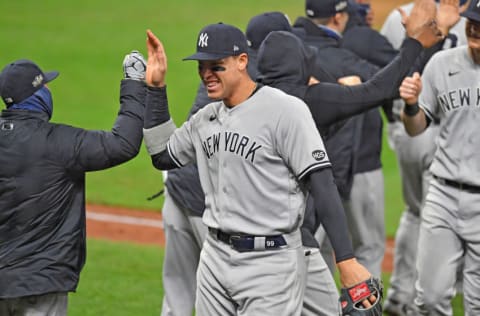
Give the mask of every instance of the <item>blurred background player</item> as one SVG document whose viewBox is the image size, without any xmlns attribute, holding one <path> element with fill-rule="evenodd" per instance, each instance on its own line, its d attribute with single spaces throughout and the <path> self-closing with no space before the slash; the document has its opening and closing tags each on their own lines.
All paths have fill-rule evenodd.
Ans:
<svg viewBox="0 0 480 316">
<path fill-rule="evenodd" d="M 400 89 L 401 96 L 407 103 L 402 113 L 402 119 L 408 134 L 414 136 L 423 132 L 434 121 L 440 121 L 440 131 L 437 138 L 437 147 L 430 169 L 432 176 L 422 211 L 418 247 L 417 262 L 418 276 L 416 284 L 416 297 L 414 301 L 420 315 L 452 315 L 451 300 L 455 294 L 455 286 L 457 271 L 463 259 L 463 295 L 465 315 L 477 315 L 480 311 L 480 276 L 480 229 L 478 225 L 480 218 L 480 139 L 477 131 L 479 111 L 480 34 L 480 8 L 479 1 L 470 1 L 468 8 L 462 15 L 467 18 L 465 30 L 469 46 L 461 46 L 436 53 L 426 66 L 421 79 L 418 73 L 405 79 Z"/>
<path fill-rule="evenodd" d="M 420 225 L 420 215 L 430 178 L 429 168 L 436 148 L 435 140 L 439 131 L 438 121 L 432 121 L 428 129 L 424 133 L 413 138 L 407 134 L 400 119 L 400 114 L 405 102 L 399 99 L 392 103 L 393 107 L 387 116 L 389 145 L 395 151 L 398 163 L 402 184 L 402 193 L 406 208 L 402 215 L 395 237 L 394 262 L 394 267 L 391 277 L 390 286 L 384 308 L 385 313 L 393 316 L 406 314 L 408 307 L 412 305 L 415 294 L 415 284 L 416 274 L 415 263 L 417 251 L 418 234 Z M 467 44 L 465 33 L 465 18 L 459 18 L 458 1 L 441 1 L 438 11 L 446 13 L 436 19 L 441 23 L 445 19 L 451 25 L 453 21 L 458 21 L 447 29 L 445 27 L 442 31 L 446 36 L 445 40 L 439 43 L 441 50 Z M 401 15 L 399 11 L 395 10 L 389 14 L 380 32 L 391 42 L 396 49 L 400 48 L 405 32 L 401 22 Z M 406 14 L 410 12 L 414 4 L 413 2 L 400 7 Z M 467 1 L 461 1 L 462 6 Z"/>
<path fill-rule="evenodd" d="M 380 159 L 382 122 L 378 109 L 373 109 L 341 123 L 334 135 L 325 143 L 330 153 L 331 159 L 338 162 L 338 166 L 334 165 L 334 174 L 342 174 L 338 178 L 343 179 L 338 185 L 347 215 L 350 233 L 352 237 L 356 257 L 376 276 L 380 276 L 385 244 L 383 178 Z M 300 29 L 306 43 L 318 49 L 318 58 L 322 61 L 322 67 L 336 79 L 347 76 L 358 75 L 363 82 L 369 79 L 381 68 L 361 58 L 350 50 L 342 47 L 342 35 L 346 28 L 349 20 L 349 5 L 347 0 L 306 0 L 305 5 L 306 17 L 299 17 L 294 24 L 295 31 Z"/>
</svg>

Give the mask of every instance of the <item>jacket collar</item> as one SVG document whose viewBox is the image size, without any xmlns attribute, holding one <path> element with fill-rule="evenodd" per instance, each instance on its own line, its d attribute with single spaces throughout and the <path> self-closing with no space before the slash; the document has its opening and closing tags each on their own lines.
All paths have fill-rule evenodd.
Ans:
<svg viewBox="0 0 480 316">
<path fill-rule="evenodd" d="M 16 120 L 37 119 L 44 121 L 49 121 L 49 118 L 47 113 L 27 110 L 17 110 L 19 109 L 12 110 L 6 109 L 1 111 L 1 118 L 5 119 Z"/>
</svg>

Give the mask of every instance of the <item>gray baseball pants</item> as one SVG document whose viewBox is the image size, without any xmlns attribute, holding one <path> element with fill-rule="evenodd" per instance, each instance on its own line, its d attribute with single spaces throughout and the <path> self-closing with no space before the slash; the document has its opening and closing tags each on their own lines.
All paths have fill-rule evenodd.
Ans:
<svg viewBox="0 0 480 316">
<path fill-rule="evenodd" d="M 68 293 L 53 293 L 42 295 L 29 296 L 25 297 L 8 299 L 0 299 L 0 315 L 5 316 L 67 316 Z"/>
<path fill-rule="evenodd" d="M 418 254 L 417 261 L 418 279 L 416 283 L 417 295 L 415 299 L 415 303 L 421 315 L 452 315 L 451 300 L 456 293 L 455 287 L 457 270 L 464 259 L 463 277 L 464 313 L 468 316 L 480 315 L 480 225 L 480 193 L 473 193 L 440 183 L 436 179 L 432 179 L 426 198 L 425 206 L 422 212 L 422 219 L 418 244 Z"/>
<path fill-rule="evenodd" d="M 196 273 L 201 250 L 204 241 L 207 233 L 207 228 L 203 223 L 201 217 L 195 216 L 189 211 L 180 207 L 169 194 L 165 190 L 165 200 L 162 212 L 166 240 L 164 261 L 163 266 L 163 279 L 164 295 L 161 316 L 191 316 L 194 309 L 196 288 Z"/>
<path fill-rule="evenodd" d="M 305 247 L 305 257 L 307 269 L 307 274 L 305 291 L 301 316 L 337 316 L 341 315 L 341 310 L 339 300 L 339 293 L 332 275 L 325 261 L 318 248 L 311 248 Z"/>
<path fill-rule="evenodd" d="M 388 124 L 388 136 L 390 147 L 395 151 L 398 163 L 401 178 L 403 198 L 407 208 L 403 213 L 395 236 L 394 267 L 390 281 L 390 287 L 388 291 L 388 299 L 410 305 L 415 295 L 415 286 L 416 274 L 415 265 L 417 253 L 417 245 L 420 226 L 420 216 L 431 175 L 428 170 L 432 161 L 436 147 L 435 140 L 439 130 L 438 125 L 432 125 L 421 134 L 415 137 L 411 137 L 406 133 L 402 121 Z"/>
<path fill-rule="evenodd" d="M 354 175 L 350 201 L 345 202 L 345 209 L 354 250 L 355 256 L 359 262 L 367 268 L 374 277 L 381 277 L 381 271 L 385 248 L 384 198 L 384 182 L 382 168 L 376 170 L 360 173 Z"/>
<path fill-rule="evenodd" d="M 197 274 L 197 289 L 196 316 L 220 315 L 225 316 L 268 315 L 301 315 L 306 273 L 305 256 L 301 240 L 300 231 L 294 233 L 290 234 L 287 240 L 288 246 L 280 249 L 239 252 L 209 233 L 201 253 Z"/>
</svg>

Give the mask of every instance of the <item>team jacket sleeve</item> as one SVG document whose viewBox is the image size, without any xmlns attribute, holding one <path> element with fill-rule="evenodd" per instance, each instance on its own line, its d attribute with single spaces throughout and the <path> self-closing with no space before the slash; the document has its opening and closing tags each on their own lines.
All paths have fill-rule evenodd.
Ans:
<svg viewBox="0 0 480 316">
<path fill-rule="evenodd" d="M 325 229 L 335 253 L 335 258 L 337 263 L 354 257 L 353 250 L 349 234 L 346 217 L 334 180 L 332 172 L 330 168 L 320 170 L 316 170 L 309 175 L 308 180 L 311 194 L 314 202 L 315 210 L 317 213 L 317 217 L 320 221 Z"/>
<path fill-rule="evenodd" d="M 368 81 L 359 85 L 353 86 L 343 86 L 338 84 L 324 83 L 309 86 L 305 96 L 305 101 L 310 109 L 316 123 L 321 126 L 327 125 L 350 117 L 380 105 L 384 99 L 390 99 L 398 97 L 398 88 L 404 78 L 408 73 L 423 48 L 418 41 L 408 38 L 405 42 L 398 56 L 389 64 Z"/>
<path fill-rule="evenodd" d="M 276 143 L 280 155 L 291 169 L 298 179 L 301 179 L 314 170 L 332 166 L 327 155 L 323 142 L 312 118 L 311 114 L 306 106 L 300 99 L 291 96 L 287 96 L 287 106 L 284 106 L 284 110 L 278 122 L 276 134 Z"/>
<path fill-rule="evenodd" d="M 106 169 L 130 160 L 138 154 L 142 140 L 142 130 L 144 114 L 145 94 L 145 83 L 133 80 L 122 80 L 120 90 L 120 108 L 111 131 L 89 130 L 62 125 L 56 130 L 58 137 L 54 137 L 51 144 L 52 148 L 52 152 L 56 152 L 56 159 L 64 160 L 64 165 L 69 169 L 73 171 L 90 171 Z M 67 148 L 60 152 L 59 148 Z"/>
</svg>

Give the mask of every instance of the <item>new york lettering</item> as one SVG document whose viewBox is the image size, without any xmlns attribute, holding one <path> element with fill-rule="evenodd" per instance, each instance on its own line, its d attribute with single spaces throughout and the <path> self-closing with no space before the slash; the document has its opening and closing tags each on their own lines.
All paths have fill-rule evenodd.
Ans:
<svg viewBox="0 0 480 316">
<path fill-rule="evenodd" d="M 225 152 L 229 152 L 239 156 L 253 163 L 254 163 L 256 151 L 262 147 L 262 146 L 258 144 L 247 136 L 241 135 L 235 132 L 225 132 L 223 133 L 217 133 L 212 135 L 208 137 L 202 141 L 202 147 L 208 159 L 211 159 L 221 148 Z M 222 146 L 219 145 L 223 142 Z"/>
<path fill-rule="evenodd" d="M 459 89 L 453 90 L 438 96 L 438 101 L 440 106 L 444 112 L 449 112 L 460 108 L 467 107 L 480 107 L 480 88 L 476 88 L 473 92 L 471 89 L 463 89 Z"/>
</svg>

